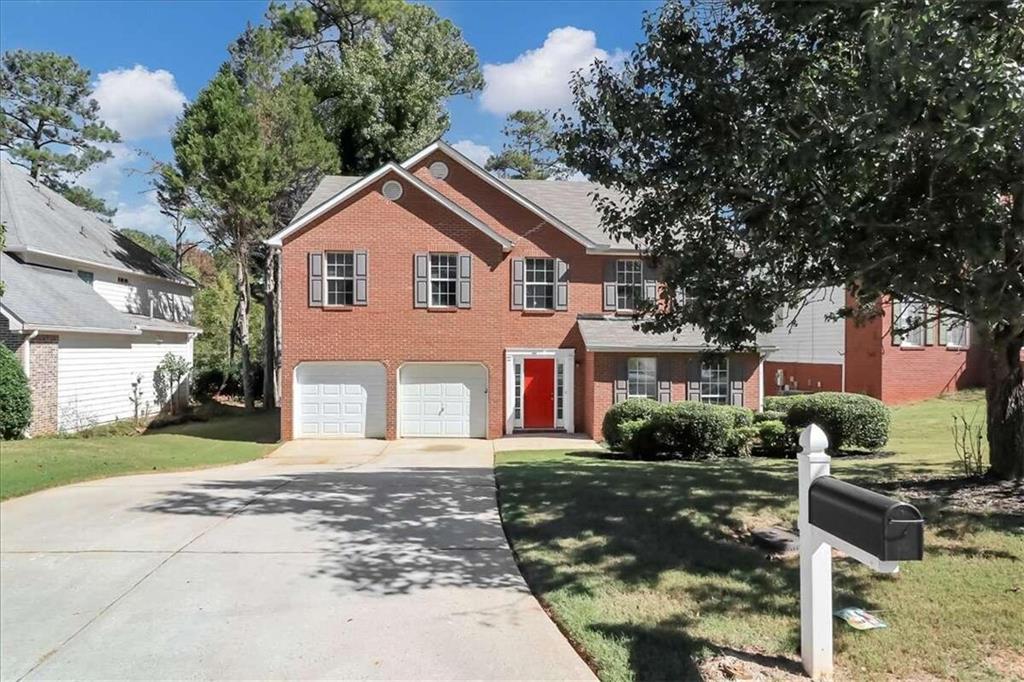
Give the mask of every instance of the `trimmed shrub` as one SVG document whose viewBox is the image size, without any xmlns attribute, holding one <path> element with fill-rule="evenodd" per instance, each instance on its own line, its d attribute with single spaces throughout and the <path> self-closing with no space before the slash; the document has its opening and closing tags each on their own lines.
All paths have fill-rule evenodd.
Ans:
<svg viewBox="0 0 1024 682">
<path fill-rule="evenodd" d="M 633 458 L 640 459 L 656 455 L 658 451 L 657 445 L 653 438 L 653 433 L 649 418 L 623 421 L 618 426 L 621 439 L 620 450 Z"/>
<path fill-rule="evenodd" d="M 732 421 L 734 427 L 739 428 L 752 426 L 754 422 L 754 411 L 746 407 L 727 405 L 720 405 L 715 407 L 729 416 Z"/>
<path fill-rule="evenodd" d="M 765 396 L 763 407 L 765 411 L 787 413 L 789 412 L 793 405 L 806 398 L 810 394 L 794 394 L 796 395 L 773 396 Z"/>
<path fill-rule="evenodd" d="M 754 414 L 754 423 L 757 424 L 768 421 L 785 421 L 786 413 L 781 411 L 766 410 Z"/>
<path fill-rule="evenodd" d="M 756 448 L 757 454 L 769 457 L 789 457 L 795 455 L 799 448 L 798 440 L 799 432 L 789 427 L 781 420 L 760 421 L 756 426 L 759 444 Z"/>
<path fill-rule="evenodd" d="M 31 402 L 31 394 L 27 379 L 14 353 L 4 345 L 0 345 L 0 439 L 6 440 L 20 438 L 31 422 L 32 407 Z"/>
<path fill-rule="evenodd" d="M 648 398 L 632 398 L 614 405 L 606 412 L 602 425 L 602 430 L 604 438 L 609 447 L 616 449 L 622 448 L 623 438 L 620 430 L 621 424 L 627 421 L 643 420 L 647 419 L 656 411 L 662 407 L 662 403 Z"/>
<path fill-rule="evenodd" d="M 789 426 L 801 429 L 814 422 L 822 427 L 828 437 L 831 448 L 835 449 L 853 446 L 874 449 L 884 446 L 888 439 L 890 424 L 890 413 L 882 402 L 868 396 L 857 394 L 824 392 L 802 396 L 791 406 L 787 414 L 786 422 Z"/>
<path fill-rule="evenodd" d="M 663 406 L 652 414 L 650 418 L 651 438 L 659 453 L 683 459 L 703 459 L 721 455 L 725 449 L 727 434 L 733 427 L 733 418 L 731 414 L 714 406 L 692 401 L 685 401 Z"/>
<path fill-rule="evenodd" d="M 753 426 L 743 426 L 731 429 L 727 434 L 724 449 L 724 455 L 727 457 L 751 457 L 758 435 L 758 429 Z"/>
</svg>

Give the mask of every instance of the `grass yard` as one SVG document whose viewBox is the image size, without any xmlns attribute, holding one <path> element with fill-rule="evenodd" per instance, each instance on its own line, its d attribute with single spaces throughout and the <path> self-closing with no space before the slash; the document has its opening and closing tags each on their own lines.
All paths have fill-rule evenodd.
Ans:
<svg viewBox="0 0 1024 682">
<path fill-rule="evenodd" d="M 798 565 L 796 559 L 772 560 L 747 541 L 750 528 L 774 524 L 796 527 L 796 461 L 724 460 L 707 463 L 633 463 L 562 451 L 510 452 L 498 456 L 497 474 L 503 520 L 527 580 L 559 624 L 592 663 L 603 680 L 677 680 L 719 676 L 706 661 L 726 656 L 756 663 L 781 676 L 799 672 Z M 835 606 L 863 606 L 887 620 L 889 629 L 857 632 L 836 620 L 836 662 L 838 679 L 1024 679 L 1024 517 L 1018 514 L 950 508 L 941 493 L 917 502 L 927 520 L 925 561 L 905 563 L 897 576 L 877 575 L 847 559 L 834 563 Z M 833 471 L 841 478 L 884 490 L 894 479 L 958 476 L 949 428 L 953 412 L 978 408 L 980 396 L 934 400 L 895 409 L 891 457 L 833 460 Z"/>
<path fill-rule="evenodd" d="M 192 422 L 150 430 L 141 435 L 117 435 L 85 437 L 60 437 L 0 442 L 0 500 L 59 485 L 123 474 L 178 470 L 238 463 L 258 458 L 272 450 L 278 438 L 278 419 L 276 411 L 247 415 L 215 416 L 204 422 Z"/>
</svg>

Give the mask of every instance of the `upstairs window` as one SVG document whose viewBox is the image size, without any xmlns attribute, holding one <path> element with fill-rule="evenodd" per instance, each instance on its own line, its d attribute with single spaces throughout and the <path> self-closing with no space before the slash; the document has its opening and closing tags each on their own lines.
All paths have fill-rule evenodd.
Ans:
<svg viewBox="0 0 1024 682">
<path fill-rule="evenodd" d="M 627 370 L 627 393 L 629 398 L 646 398 L 657 399 L 657 369 L 656 358 L 641 357 L 639 358 L 629 358 Z"/>
<path fill-rule="evenodd" d="M 430 282 L 430 307 L 455 307 L 457 303 L 457 254 L 431 253 L 429 278 Z"/>
<path fill-rule="evenodd" d="M 616 309 L 622 311 L 631 311 L 636 310 L 643 297 L 643 270 L 641 261 L 633 259 L 621 259 L 616 262 Z"/>
<path fill-rule="evenodd" d="M 728 358 L 724 357 L 707 358 L 701 363 L 700 396 L 702 402 L 719 405 L 729 404 L 729 369 Z"/>
<path fill-rule="evenodd" d="M 554 310 L 555 283 L 555 263 L 553 258 L 525 258 L 525 308 L 532 310 Z"/>
<path fill-rule="evenodd" d="M 327 295 L 325 303 L 329 306 L 349 306 L 354 304 L 354 256 L 352 252 L 328 252 L 325 254 L 326 260 L 326 269 L 325 278 L 327 285 L 326 289 Z"/>
</svg>

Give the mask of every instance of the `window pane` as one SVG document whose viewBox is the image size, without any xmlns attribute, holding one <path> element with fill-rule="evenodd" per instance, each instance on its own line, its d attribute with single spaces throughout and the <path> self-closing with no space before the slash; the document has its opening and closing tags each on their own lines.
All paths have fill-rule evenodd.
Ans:
<svg viewBox="0 0 1024 682">
<path fill-rule="evenodd" d="M 526 298 L 525 305 L 527 309 L 554 309 L 554 283 L 555 279 L 554 260 L 547 258 L 526 258 L 525 263 L 525 279 L 526 285 L 525 290 Z"/>
<path fill-rule="evenodd" d="M 354 290 L 353 281 L 350 279 L 327 279 L 328 290 L 328 297 L 327 301 L 328 305 L 353 305 Z"/>
<path fill-rule="evenodd" d="M 642 299 L 642 264 L 640 260 L 623 259 L 616 261 L 617 310 L 635 310 Z"/>
<path fill-rule="evenodd" d="M 560 420 L 563 419 L 564 403 L 564 366 L 560 361 L 556 363 L 556 419 Z"/>
<path fill-rule="evenodd" d="M 729 404 L 728 358 L 709 358 L 701 364 L 701 401 L 714 404 Z"/>
<path fill-rule="evenodd" d="M 655 358 L 630 358 L 628 362 L 627 385 L 628 397 L 643 397 L 657 399 L 657 375 Z"/>
<path fill-rule="evenodd" d="M 430 258 L 430 305 L 437 307 L 453 307 L 457 305 L 457 258 L 455 254 L 441 254 L 431 253 Z"/>
<path fill-rule="evenodd" d="M 352 252 L 328 252 L 325 257 L 326 265 L 326 270 L 325 274 L 328 305 L 352 305 L 354 301 L 354 256 Z"/>
</svg>

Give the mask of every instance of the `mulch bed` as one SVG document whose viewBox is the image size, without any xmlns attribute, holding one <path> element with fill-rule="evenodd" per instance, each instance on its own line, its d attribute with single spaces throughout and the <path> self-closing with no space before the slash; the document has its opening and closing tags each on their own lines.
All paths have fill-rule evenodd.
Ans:
<svg viewBox="0 0 1024 682">
<path fill-rule="evenodd" d="M 912 501 L 921 501 L 937 505 L 947 510 L 977 513 L 994 513 L 1024 516 L 1024 483 L 1013 482 L 987 477 L 962 477 L 936 479 L 932 478 L 912 479 L 892 483 L 883 487 L 894 494 Z"/>
</svg>

